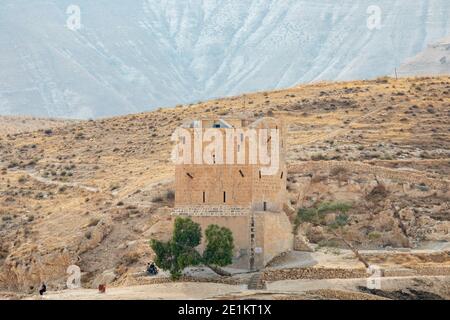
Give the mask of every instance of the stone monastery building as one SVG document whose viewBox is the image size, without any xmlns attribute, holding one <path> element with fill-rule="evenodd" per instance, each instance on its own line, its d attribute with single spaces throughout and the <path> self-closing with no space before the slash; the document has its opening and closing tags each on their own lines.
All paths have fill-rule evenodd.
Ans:
<svg viewBox="0 0 450 320">
<path fill-rule="evenodd" d="M 194 140 L 201 133 L 216 131 L 223 139 L 218 148 L 212 151 L 212 163 L 192 162 L 175 164 L 175 216 L 188 216 L 201 225 L 203 233 L 209 224 L 215 224 L 229 228 L 233 234 L 235 247 L 233 267 L 253 270 L 262 268 L 272 259 L 281 253 L 291 250 L 293 246 L 292 227 L 283 209 L 286 199 L 286 180 L 287 174 L 285 160 L 285 134 L 282 120 L 266 117 L 254 121 L 238 119 L 208 119 L 191 121 L 183 126 L 188 135 L 181 138 L 181 143 L 188 147 L 186 152 L 191 152 L 192 160 L 200 150 L 205 150 L 211 141 Z M 258 158 L 255 164 L 251 157 L 253 144 L 249 132 L 261 132 L 260 128 L 269 133 L 266 137 L 260 134 L 259 138 L 266 141 L 269 154 L 276 154 L 278 161 L 274 161 L 272 156 L 270 165 Z M 272 143 L 272 132 L 278 132 L 279 147 L 275 149 Z M 227 134 L 233 134 L 233 140 L 226 140 Z M 235 161 L 221 161 L 226 158 L 230 160 L 230 153 Z M 264 170 L 272 165 L 270 175 Z M 201 250 L 205 247 L 202 243 Z M 274 168 L 273 162 L 277 162 Z M 199 150 L 198 142 L 201 146 Z"/>
</svg>

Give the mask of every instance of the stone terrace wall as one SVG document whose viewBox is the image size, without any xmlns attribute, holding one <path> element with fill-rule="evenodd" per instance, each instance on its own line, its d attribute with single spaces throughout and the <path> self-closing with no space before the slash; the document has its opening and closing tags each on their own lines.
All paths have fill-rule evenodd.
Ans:
<svg viewBox="0 0 450 320">
<path fill-rule="evenodd" d="M 187 205 L 185 206 L 180 206 L 175 208 L 172 215 L 179 216 L 246 216 L 250 214 L 250 209 L 245 207 L 232 206 L 224 205 Z"/>
<path fill-rule="evenodd" d="M 403 171 L 391 169 L 373 165 L 366 164 L 361 162 L 343 161 L 306 161 L 306 162 L 290 164 L 288 167 L 288 173 L 307 173 L 320 171 L 320 170 L 329 172 L 336 168 L 342 168 L 350 172 L 368 174 L 372 174 L 380 178 L 407 183 L 416 184 L 423 183 L 435 189 L 448 189 L 450 185 L 450 181 L 444 180 L 433 179 L 412 171 Z"/>
<path fill-rule="evenodd" d="M 294 280 L 299 279 L 335 279 L 358 278 L 366 278 L 370 275 L 366 271 L 366 269 L 353 269 L 331 268 L 291 268 L 287 269 L 271 269 L 267 270 L 262 273 L 262 279 L 265 281 Z"/>
<path fill-rule="evenodd" d="M 308 267 L 306 268 L 272 269 L 268 269 L 262 273 L 262 280 L 267 281 L 293 280 L 302 279 L 339 279 L 362 278 L 367 278 L 371 275 L 363 268 L 334 268 L 312 267 Z M 435 276 L 450 276 L 450 266 L 413 266 L 415 267 L 403 268 L 396 268 L 382 269 L 383 275 L 385 277 Z"/>
</svg>

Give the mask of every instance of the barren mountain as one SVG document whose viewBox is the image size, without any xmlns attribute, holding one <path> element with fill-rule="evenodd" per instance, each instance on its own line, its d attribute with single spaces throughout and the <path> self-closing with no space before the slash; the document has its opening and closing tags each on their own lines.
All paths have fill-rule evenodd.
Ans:
<svg viewBox="0 0 450 320">
<path fill-rule="evenodd" d="M 450 34 L 450 2 L 446 0 L 340 0 L 223 0 L 136 0 L 132 1 L 110 0 L 33 0 L 2 0 L 0 15 L 0 115 L 27 115 L 53 117 L 89 118 L 132 113 L 173 105 L 254 91 L 276 89 L 314 81 L 368 79 L 389 74 L 407 58 L 413 57 L 429 45 Z M 73 30 L 67 27 L 67 22 L 77 18 L 76 10 L 71 9 L 73 4 L 79 9 L 80 29 Z M 378 24 L 367 24 L 372 20 Z"/>
<path fill-rule="evenodd" d="M 132 284 L 136 273 L 142 270 L 153 254 L 148 244 L 149 238 L 170 236 L 170 215 L 173 199 L 170 193 L 174 170 L 170 160 L 170 137 L 175 128 L 186 120 L 206 116 L 232 116 L 257 117 L 268 115 L 283 118 L 288 126 L 289 202 L 286 207 L 292 221 L 296 222 L 296 210 L 346 202 L 351 207 L 343 237 L 355 246 L 363 249 L 392 247 L 435 248 L 450 241 L 449 231 L 450 115 L 450 77 L 429 78 L 379 79 L 375 80 L 304 85 L 285 90 L 257 93 L 119 117 L 72 123 L 53 129 L 0 135 L 0 239 L 0 285 L 2 289 L 28 291 L 44 279 L 52 289 L 65 287 L 66 267 L 74 262 L 82 268 L 84 285 L 93 285 L 103 277 L 120 284 Z M 340 247 L 344 246 L 325 226 L 328 215 L 323 220 L 299 223 L 296 233 L 299 245 L 309 242 L 321 246 Z M 436 259 L 431 257 L 403 262 L 437 267 L 448 264 L 448 254 Z"/>
<path fill-rule="evenodd" d="M 36 131 L 40 129 L 50 129 L 64 126 L 76 122 L 73 120 L 56 119 L 48 118 L 39 118 L 23 116 L 0 116 L 0 134 L 13 134 L 21 132 Z"/>
<path fill-rule="evenodd" d="M 402 76 L 415 76 L 438 75 L 446 75 L 450 74 L 450 37 L 447 37 L 432 45 L 428 46 L 425 50 L 414 57 L 408 60 L 399 68 L 398 73 Z"/>
</svg>

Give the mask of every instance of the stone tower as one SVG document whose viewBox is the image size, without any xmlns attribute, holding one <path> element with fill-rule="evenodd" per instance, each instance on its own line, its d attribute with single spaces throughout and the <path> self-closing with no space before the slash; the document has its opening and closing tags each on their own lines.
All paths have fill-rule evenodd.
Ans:
<svg viewBox="0 0 450 320">
<path fill-rule="evenodd" d="M 233 267 L 245 269 L 260 269 L 276 256 L 292 249 L 293 243 L 292 227 L 283 210 L 283 206 L 286 200 L 286 179 L 287 175 L 284 155 L 285 143 L 285 134 L 282 121 L 274 118 L 262 118 L 254 121 L 238 119 L 206 119 L 193 121 L 184 125 L 178 137 L 179 148 L 175 152 L 180 158 L 175 167 L 175 203 L 174 216 L 188 216 L 201 225 L 203 231 L 211 224 L 227 227 L 232 231 L 235 247 Z M 267 157 L 260 155 L 264 150 Z M 200 249 L 204 249 L 204 241 Z"/>
</svg>

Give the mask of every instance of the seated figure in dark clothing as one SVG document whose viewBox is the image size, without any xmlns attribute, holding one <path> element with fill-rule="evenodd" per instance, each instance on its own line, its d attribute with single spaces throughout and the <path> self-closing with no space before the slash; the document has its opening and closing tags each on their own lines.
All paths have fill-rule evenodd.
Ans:
<svg viewBox="0 0 450 320">
<path fill-rule="evenodd" d="M 158 270 L 154 262 L 152 262 L 147 264 L 147 270 L 146 268 L 147 273 L 151 276 L 157 275 L 158 274 Z"/>
<path fill-rule="evenodd" d="M 39 294 L 42 296 L 47 290 L 46 284 L 44 283 L 43 282 L 39 290 Z"/>
</svg>

